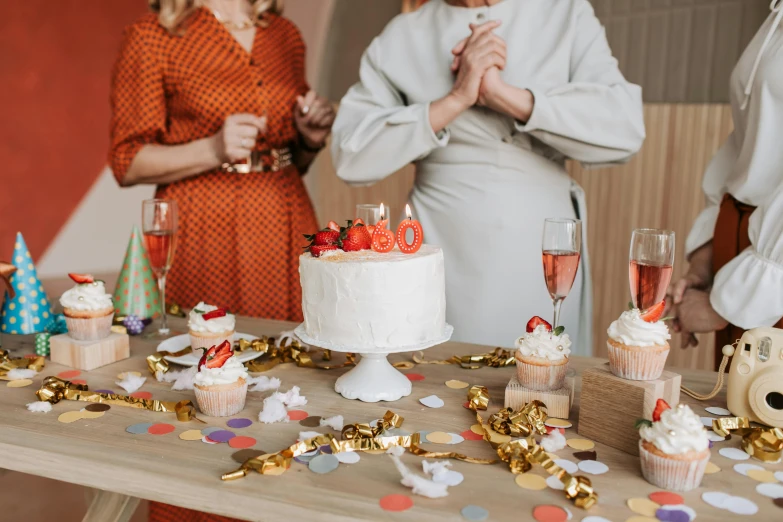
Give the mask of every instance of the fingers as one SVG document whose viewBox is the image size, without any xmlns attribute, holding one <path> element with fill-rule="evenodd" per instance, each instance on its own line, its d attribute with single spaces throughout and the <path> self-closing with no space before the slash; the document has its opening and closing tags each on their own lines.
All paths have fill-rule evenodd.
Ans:
<svg viewBox="0 0 783 522">
<path fill-rule="evenodd" d="M 479 25 L 470 24 L 472 35 L 468 37 L 469 43 L 486 33 L 488 33 L 499 27 L 503 23 L 499 20 L 492 20 Z"/>
<path fill-rule="evenodd" d="M 255 127 L 259 130 L 263 130 L 265 125 L 263 118 L 253 114 L 243 113 L 236 113 L 238 114 L 233 114 L 227 117 L 224 126 L 243 125 L 249 125 Z"/>
<path fill-rule="evenodd" d="M 681 304 L 686 290 L 691 286 L 691 282 L 683 277 L 675 283 L 672 292 L 672 298 L 675 305 Z"/>
<path fill-rule="evenodd" d="M 297 98 L 297 102 L 300 114 L 306 116 L 312 110 L 312 106 L 317 97 L 317 93 L 312 89 L 308 91 L 304 97 L 298 96 Z"/>
<path fill-rule="evenodd" d="M 451 52 L 456 56 L 461 55 L 464 50 L 470 37 L 466 37 L 459 42 L 458 43 L 452 50 Z M 473 28 L 473 24 L 471 24 L 471 29 Z"/>
</svg>

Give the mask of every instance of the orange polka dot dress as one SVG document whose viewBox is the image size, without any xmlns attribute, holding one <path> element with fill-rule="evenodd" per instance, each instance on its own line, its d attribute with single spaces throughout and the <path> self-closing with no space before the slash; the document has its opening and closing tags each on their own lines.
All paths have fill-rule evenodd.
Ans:
<svg viewBox="0 0 783 522">
<path fill-rule="evenodd" d="M 110 163 L 116 178 L 122 180 L 137 152 L 146 144 L 177 145 L 212 136 L 221 129 L 227 116 L 237 113 L 267 114 L 268 132 L 258 138 L 256 149 L 294 147 L 299 138 L 292 119 L 297 96 L 308 91 L 304 70 L 305 48 L 299 31 L 288 19 L 270 15 L 267 26 L 257 28 L 252 50 L 249 54 L 209 10 L 200 7 L 191 14 L 176 35 L 161 27 L 155 14 L 148 14 L 127 28 L 113 73 L 111 100 L 112 110 Z M 236 314 L 284 320 L 301 320 L 301 289 L 298 276 L 298 257 L 305 242 L 301 235 L 317 229 L 314 211 L 297 168 L 292 165 L 277 172 L 242 174 L 212 171 L 158 187 L 156 197 L 177 200 L 180 215 L 175 260 L 167 281 L 167 300 L 188 308 L 202 301 L 228 308 Z"/>
</svg>

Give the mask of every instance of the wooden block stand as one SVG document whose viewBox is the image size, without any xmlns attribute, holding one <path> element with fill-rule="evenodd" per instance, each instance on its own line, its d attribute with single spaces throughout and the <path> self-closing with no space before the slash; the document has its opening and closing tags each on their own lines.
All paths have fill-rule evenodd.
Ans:
<svg viewBox="0 0 783 522">
<path fill-rule="evenodd" d="M 119 361 L 130 357 L 129 342 L 129 335 L 112 332 L 108 337 L 98 341 L 78 341 L 65 334 L 50 337 L 50 356 L 52 362 L 87 371 Z"/>
<path fill-rule="evenodd" d="M 679 402 L 681 375 L 665 370 L 659 379 L 650 381 L 640 381 L 626 380 L 611 374 L 608 363 L 583 371 L 578 424 L 578 434 L 633 455 L 639 455 L 638 445 L 639 434 L 634 425 L 639 418 L 651 420 L 657 399 L 662 398 L 673 406 Z"/>
<path fill-rule="evenodd" d="M 506 387 L 504 406 L 515 410 L 534 400 L 539 400 L 546 405 L 548 416 L 564 419 L 568 419 L 574 395 L 574 377 L 566 377 L 566 387 L 553 391 L 536 391 L 528 389 L 521 385 L 516 376 L 513 376 Z"/>
</svg>

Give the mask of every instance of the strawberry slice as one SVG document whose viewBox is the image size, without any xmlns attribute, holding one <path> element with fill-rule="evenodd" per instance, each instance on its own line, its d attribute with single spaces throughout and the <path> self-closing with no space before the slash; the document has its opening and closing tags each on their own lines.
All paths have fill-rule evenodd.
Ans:
<svg viewBox="0 0 783 522">
<path fill-rule="evenodd" d="M 94 283 L 94 277 L 89 274 L 81 274 L 69 273 L 68 275 L 72 280 L 78 284 L 85 284 Z"/>
<path fill-rule="evenodd" d="M 233 356 L 233 350 L 229 341 L 226 340 L 220 345 L 216 347 L 216 351 L 212 358 L 208 357 L 205 364 L 207 368 L 221 368 L 229 358 Z"/>
<path fill-rule="evenodd" d="M 209 312 L 204 313 L 202 316 L 205 321 L 217 318 L 227 316 L 227 308 L 219 308 Z"/>
<path fill-rule="evenodd" d="M 643 313 L 641 314 L 641 318 L 645 321 L 649 323 L 654 323 L 661 319 L 663 315 L 665 308 L 665 301 L 661 301 L 661 302 L 648 309 Z"/>
<path fill-rule="evenodd" d="M 332 220 L 331 222 L 330 220 L 327 226 L 328 229 L 338 232 L 340 232 L 340 227 L 336 222 Z"/>
<path fill-rule="evenodd" d="M 339 246 L 335 245 L 314 245 L 309 248 L 310 253 L 314 257 L 320 257 L 324 252 L 328 251 L 337 250 Z"/>
<path fill-rule="evenodd" d="M 212 346 L 210 349 L 205 349 L 203 354 L 199 362 L 198 367 L 199 370 L 204 366 L 209 359 L 214 356 L 217 351 L 217 346 Z"/>
<path fill-rule="evenodd" d="M 538 325 L 544 325 L 548 331 L 552 332 L 552 327 L 550 323 L 538 316 L 535 316 L 529 320 L 526 326 L 526 333 L 532 333 Z"/>
<path fill-rule="evenodd" d="M 662 399 L 658 399 L 655 408 L 653 412 L 653 421 L 658 423 L 661 419 L 661 414 L 665 411 L 671 409 L 670 405 L 666 401 Z"/>
</svg>

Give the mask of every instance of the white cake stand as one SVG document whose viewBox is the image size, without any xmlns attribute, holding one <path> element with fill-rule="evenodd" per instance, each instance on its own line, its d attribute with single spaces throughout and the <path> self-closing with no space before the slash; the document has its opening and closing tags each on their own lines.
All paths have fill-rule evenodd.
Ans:
<svg viewBox="0 0 783 522">
<path fill-rule="evenodd" d="M 334 390 L 347 399 L 357 399 L 365 402 L 396 401 L 403 397 L 410 395 L 412 387 L 409 379 L 390 364 L 387 358 L 388 354 L 423 350 L 446 342 L 450 339 L 453 332 L 453 326 L 446 324 L 442 336 L 434 340 L 414 345 L 391 348 L 384 348 L 382 352 L 365 353 L 367 346 L 356 347 L 337 345 L 311 338 L 305 332 L 304 324 L 300 324 L 293 333 L 304 343 L 308 345 L 339 352 L 356 353 L 361 355 L 359 362 L 354 368 L 337 379 Z"/>
</svg>

